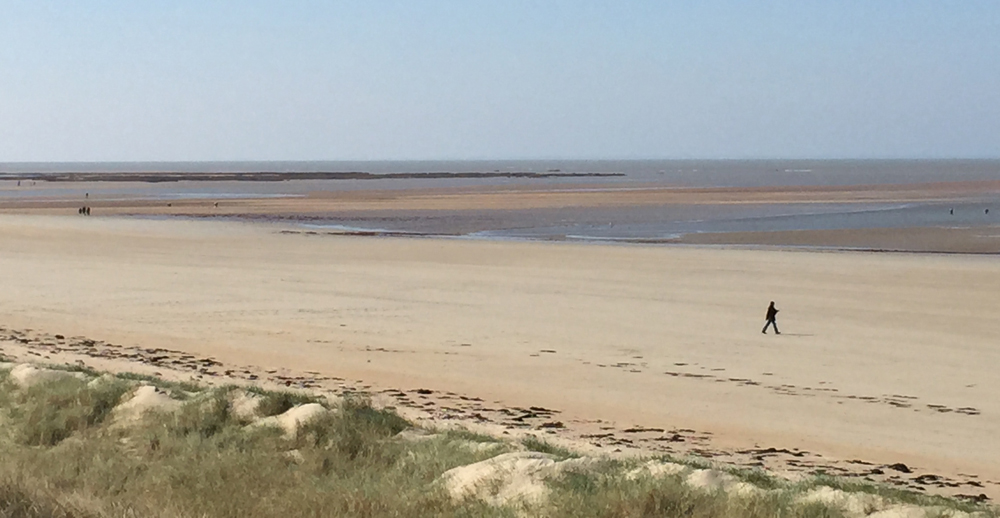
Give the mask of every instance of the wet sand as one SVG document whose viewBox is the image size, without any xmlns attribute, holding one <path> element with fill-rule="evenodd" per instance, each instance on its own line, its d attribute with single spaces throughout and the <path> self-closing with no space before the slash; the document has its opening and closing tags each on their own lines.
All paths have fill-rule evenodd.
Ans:
<svg viewBox="0 0 1000 518">
<path fill-rule="evenodd" d="M 781 248 L 794 247 L 880 252 L 932 253 L 955 254 L 1000 254 L 1000 225 L 959 228 L 925 227 L 907 228 L 815 230 L 803 231 L 739 232 L 689 234 L 669 242 L 696 245 L 737 245 L 777 247 Z"/>
<path fill-rule="evenodd" d="M 0 339 L 3 352 L 49 354 L 57 334 L 73 338 L 73 353 L 88 362 L 111 344 L 144 350 L 124 359 L 207 379 L 238 374 L 301 384 L 303 375 L 325 384 L 332 380 L 380 391 L 402 390 L 400 403 L 443 418 L 567 437 L 603 450 L 692 452 L 795 473 L 827 469 L 943 492 L 1000 496 L 1000 448 L 994 431 L 1000 426 L 996 304 L 1000 286 L 1000 265 L 991 257 L 497 242 L 289 234 L 279 225 L 193 221 L 0 215 L 0 318 L 6 331 Z M 768 299 L 778 301 L 781 337 L 759 333 Z M 187 369 L 185 355 L 219 362 Z"/>
<path fill-rule="evenodd" d="M 678 188 L 649 184 L 633 184 L 616 179 L 592 183 L 488 185 L 470 187 L 383 189 L 376 187 L 353 190 L 336 190 L 337 181 L 323 184 L 325 190 L 312 190 L 298 196 L 232 198 L 212 196 L 209 188 L 201 199 L 151 199 L 121 194 L 81 197 L 81 193 L 101 188 L 103 182 L 40 182 L 37 196 L 0 198 L 0 214 L 72 215 L 83 205 L 90 206 L 94 215 L 111 215 L 296 222 L 301 223 L 337 221 L 361 228 L 378 228 L 418 235 L 455 236 L 523 228 L 558 227 L 568 221 L 595 222 L 633 219 L 648 223 L 663 217 L 697 220 L 701 218 L 744 217 L 779 205 L 794 213 L 809 212 L 809 207 L 920 203 L 957 203 L 1000 198 L 1000 181 L 813 187 L 706 188 Z M 635 239 L 643 243 L 782 246 L 887 251 L 1000 254 L 1000 226 L 979 222 L 973 226 L 866 229 L 693 233 L 656 239 Z M 125 183 L 122 188 L 142 192 L 150 186 L 140 183 Z M 194 182 L 214 185 L 213 189 L 226 190 L 226 182 Z M 67 195 L 63 188 L 70 184 L 77 194 Z M 558 235 L 533 237 L 539 239 L 566 239 Z M 9 180 L 0 187 L 15 192 Z"/>
<path fill-rule="evenodd" d="M 886 203 L 959 201 L 1000 194 L 1000 181 L 952 182 L 883 185 L 702 188 L 680 188 L 654 184 L 641 184 L 610 180 L 606 182 L 579 184 L 551 184 L 438 188 L 379 189 L 376 185 L 360 190 L 338 190 L 334 182 L 303 196 L 235 199 L 206 197 L 201 199 L 150 200 L 120 195 L 85 199 L 81 196 L 68 197 L 57 192 L 70 186 L 80 192 L 100 189 L 102 182 L 41 182 L 34 188 L 54 190 L 53 195 L 28 198 L 4 198 L 0 204 L 0 212 L 62 214 L 85 203 L 102 210 L 103 214 L 172 214 L 195 215 L 283 214 L 407 210 L 476 210 L 491 209 L 514 210 L 577 207 L 583 208 L 685 204 L 755 204 Z M 135 182 L 120 184 L 125 188 L 140 190 L 146 183 Z M 5 189 L 13 191 L 12 182 L 6 181 Z M 222 190 L 223 181 L 215 186 Z"/>
</svg>

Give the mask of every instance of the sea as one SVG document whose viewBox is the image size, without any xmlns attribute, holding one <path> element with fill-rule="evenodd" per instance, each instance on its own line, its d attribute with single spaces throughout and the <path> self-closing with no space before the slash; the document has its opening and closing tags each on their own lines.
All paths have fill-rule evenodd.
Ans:
<svg viewBox="0 0 1000 518">
<path fill-rule="evenodd" d="M 873 185 L 1000 180 L 1000 160 L 561 160 L 188 162 L 0 163 L 0 206 L 7 200 L 82 196 L 85 189 L 92 199 L 151 199 L 155 200 L 296 197 L 315 191 L 387 190 L 485 186 L 543 185 L 555 189 L 636 189 L 659 185 L 680 188 L 733 187 L 772 187 Z M 692 205 L 458 211 L 393 210 L 358 213 L 303 214 L 284 222 L 311 229 L 437 235 L 477 239 L 616 241 L 668 240 L 685 234 L 715 232 L 931 227 L 962 228 L 1000 224 L 1000 195 L 986 192 L 957 202 Z M 12 177 L 27 174 L 46 175 L 66 172 L 169 173 L 242 172 L 362 172 L 375 174 L 406 173 L 411 178 L 279 181 L 186 181 L 157 183 L 113 182 L 85 185 L 23 180 L 19 186 Z M 553 177 L 421 178 L 421 174 L 440 173 L 614 173 L 613 177 Z"/>
</svg>

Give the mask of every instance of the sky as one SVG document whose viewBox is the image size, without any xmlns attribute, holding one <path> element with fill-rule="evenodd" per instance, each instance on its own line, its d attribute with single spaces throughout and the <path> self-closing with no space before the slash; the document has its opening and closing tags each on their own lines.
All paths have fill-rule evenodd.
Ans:
<svg viewBox="0 0 1000 518">
<path fill-rule="evenodd" d="M 1000 2 L 989 0 L 590 1 L 468 0 L 255 1 L 172 0 L 86 1 L 0 0 L 0 162 L 103 161 L 520 159 L 741 158 L 1000 158 Z"/>
</svg>

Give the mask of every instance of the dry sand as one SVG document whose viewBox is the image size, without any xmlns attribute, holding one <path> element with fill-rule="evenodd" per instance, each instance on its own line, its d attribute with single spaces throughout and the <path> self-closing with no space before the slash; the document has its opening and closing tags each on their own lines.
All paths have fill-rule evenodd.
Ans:
<svg viewBox="0 0 1000 518">
<path fill-rule="evenodd" d="M 161 348 L 213 359 L 223 365 L 246 366 L 257 372 L 305 372 L 410 392 L 399 400 L 428 408 L 450 403 L 411 392 L 418 387 L 484 401 L 452 410 L 475 422 L 471 407 L 485 420 L 516 430 L 524 420 L 492 418 L 512 408 L 545 407 L 532 429 L 591 439 L 605 449 L 629 447 L 736 457 L 778 469 L 809 471 L 818 465 L 862 473 L 873 468 L 901 484 L 1000 497 L 1000 375 L 999 320 L 1000 264 L 992 257 L 876 254 L 339 237 L 280 233 L 277 226 L 231 223 L 8 215 L 0 218 L 0 325 L 11 331 L 0 347 L 8 355 L 37 342 L 19 336 L 56 333 L 145 348 Z M 759 333 L 768 300 L 777 301 L 781 337 Z M 946 489 L 912 480 L 919 474 L 945 477 L 961 486 Z M 913 475 L 851 462 L 906 463 Z M 81 352 L 96 347 L 76 339 Z"/>
</svg>

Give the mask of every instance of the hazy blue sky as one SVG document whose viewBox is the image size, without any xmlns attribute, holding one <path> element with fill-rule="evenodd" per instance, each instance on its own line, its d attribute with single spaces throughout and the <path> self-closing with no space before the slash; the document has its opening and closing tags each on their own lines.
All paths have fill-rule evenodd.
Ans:
<svg viewBox="0 0 1000 518">
<path fill-rule="evenodd" d="M 86 1 L 0 0 L 0 161 L 127 160 L 272 160 L 487 158 L 969 157 L 1000 157 L 1000 3 L 994 0 L 640 1 L 401 0 L 331 1 L 91 0 Z"/>
</svg>

